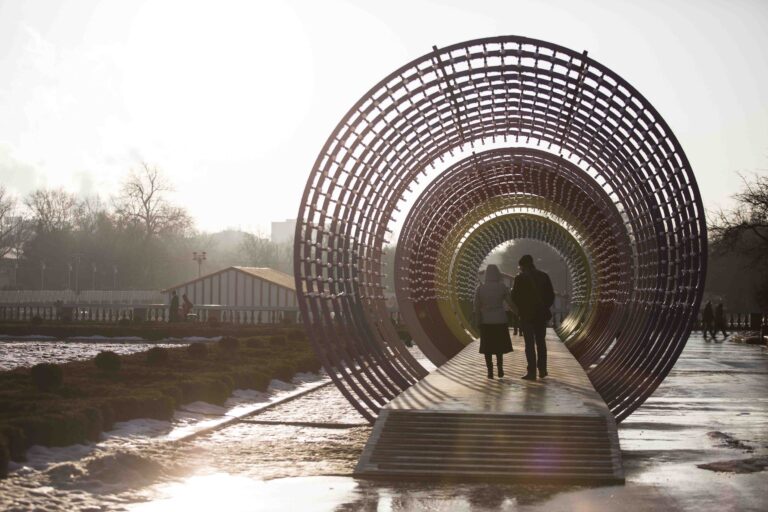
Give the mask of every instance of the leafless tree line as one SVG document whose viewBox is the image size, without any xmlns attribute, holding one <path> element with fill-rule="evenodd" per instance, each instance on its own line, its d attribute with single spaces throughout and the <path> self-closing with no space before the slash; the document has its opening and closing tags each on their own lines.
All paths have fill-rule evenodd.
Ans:
<svg viewBox="0 0 768 512">
<path fill-rule="evenodd" d="M 215 270 L 228 265 L 270 266 L 286 271 L 291 271 L 289 244 L 278 245 L 256 235 L 238 232 L 225 236 L 197 232 L 187 209 L 173 203 L 168 195 L 173 191 L 172 185 L 156 166 L 144 162 L 129 172 L 116 195 L 106 199 L 97 196 L 82 198 L 63 189 L 37 189 L 21 199 L 13 196 L 0 185 L 0 257 L 4 266 L 14 265 L 11 287 L 31 289 L 112 289 L 155 289 L 169 286 L 196 276 L 197 267 L 191 260 L 192 251 L 208 251 L 207 270 Z"/>
<path fill-rule="evenodd" d="M 741 190 L 733 196 L 737 203 L 733 208 L 725 210 L 721 209 L 708 212 L 708 226 L 710 234 L 711 251 L 707 283 L 707 292 L 734 305 L 732 310 L 748 310 L 756 312 L 768 310 L 768 176 L 756 173 L 750 176 L 739 174 L 742 184 Z"/>
</svg>

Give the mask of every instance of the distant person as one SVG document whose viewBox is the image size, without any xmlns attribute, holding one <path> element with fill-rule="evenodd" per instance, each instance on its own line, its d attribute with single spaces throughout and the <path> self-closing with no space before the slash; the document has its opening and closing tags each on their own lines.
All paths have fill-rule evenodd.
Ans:
<svg viewBox="0 0 768 512">
<path fill-rule="evenodd" d="M 724 338 L 728 336 L 726 329 L 726 324 L 724 314 L 723 303 L 719 302 L 715 309 L 714 322 L 714 326 L 713 339 L 716 338 L 716 333 L 720 330 L 723 334 Z"/>
<path fill-rule="evenodd" d="M 171 295 L 171 300 L 169 308 L 169 322 L 178 322 L 179 306 L 179 299 L 176 291 L 174 290 Z"/>
<path fill-rule="evenodd" d="M 57 299 L 54 303 L 54 313 L 55 319 L 56 321 L 60 321 L 62 320 L 63 306 L 63 302 L 61 299 Z"/>
<path fill-rule="evenodd" d="M 487 378 L 493 379 L 493 356 L 495 353 L 499 378 L 504 377 L 503 362 L 503 354 L 513 351 L 509 333 L 508 320 L 504 306 L 505 302 L 512 306 L 509 289 L 503 282 L 501 278 L 501 273 L 496 265 L 492 264 L 487 267 L 485 274 L 485 282 L 477 288 L 474 300 L 474 320 L 480 331 L 480 347 L 479 352 L 484 354 L 487 368 Z"/>
<path fill-rule="evenodd" d="M 516 311 L 512 310 L 508 311 L 509 323 L 515 336 L 519 336 L 519 317 Z"/>
<path fill-rule="evenodd" d="M 711 301 L 707 301 L 704 308 L 702 312 L 702 329 L 703 335 L 705 340 L 707 340 L 707 331 L 711 334 L 712 338 L 715 338 L 714 321 L 714 315 L 712 306 Z"/>
<path fill-rule="evenodd" d="M 182 313 L 181 318 L 183 321 L 187 321 L 187 316 L 193 308 L 193 304 L 188 298 L 186 294 L 182 294 Z"/>
<path fill-rule="evenodd" d="M 527 380 L 536 380 L 536 372 L 538 368 L 540 379 L 548 376 L 547 365 L 546 328 L 547 321 L 552 317 L 550 309 L 554 302 L 555 295 L 549 276 L 544 272 L 536 269 L 532 257 L 525 254 L 519 261 L 520 272 L 515 278 L 512 293 L 512 299 L 517 308 L 525 344 L 525 349 L 527 364 L 527 373 L 521 377 Z"/>
</svg>

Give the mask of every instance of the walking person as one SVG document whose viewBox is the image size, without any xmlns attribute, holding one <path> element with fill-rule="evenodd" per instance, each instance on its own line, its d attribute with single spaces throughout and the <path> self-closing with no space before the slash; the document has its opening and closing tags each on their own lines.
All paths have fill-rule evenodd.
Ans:
<svg viewBox="0 0 768 512">
<path fill-rule="evenodd" d="M 714 315 L 712 306 L 711 301 L 707 301 L 703 310 L 702 315 L 702 329 L 703 335 L 705 340 L 707 340 L 707 332 L 709 331 L 713 339 L 715 338 L 714 321 Z"/>
<path fill-rule="evenodd" d="M 520 335 L 519 330 L 519 319 L 518 315 L 515 311 L 509 310 L 509 323 L 512 330 L 512 334 L 516 336 Z"/>
<path fill-rule="evenodd" d="M 182 294 L 182 307 L 181 317 L 182 321 L 187 321 L 187 316 L 191 311 L 193 307 L 193 303 L 189 300 L 186 294 Z"/>
<path fill-rule="evenodd" d="M 549 276 L 544 272 L 536 269 L 531 255 L 524 255 L 519 261 L 520 272 L 515 278 L 512 293 L 512 299 L 517 308 L 525 344 L 525 349 L 527 364 L 527 373 L 521 377 L 527 380 L 536 380 L 536 373 L 537 369 L 541 379 L 547 376 L 546 323 L 552 316 L 550 309 L 554 302 L 554 291 Z"/>
<path fill-rule="evenodd" d="M 486 268 L 485 277 L 485 282 L 477 288 L 474 300 L 474 322 L 479 326 L 480 334 L 480 347 L 479 352 L 484 354 L 487 368 L 487 378 L 493 379 L 493 356 L 495 353 L 499 378 L 504 377 L 503 362 L 503 354 L 513 351 L 509 332 L 507 315 L 504 306 L 505 302 L 512 306 L 509 289 L 503 282 L 501 278 L 501 273 L 496 265 L 492 264 Z"/>
<path fill-rule="evenodd" d="M 726 325 L 724 314 L 723 303 L 719 302 L 715 309 L 714 319 L 714 323 L 713 340 L 716 336 L 716 332 L 721 331 L 723 334 L 724 338 L 727 338 Z"/>
<path fill-rule="evenodd" d="M 179 299 L 176 291 L 174 290 L 171 294 L 171 299 L 169 309 L 169 322 L 173 323 L 178 321 L 179 307 Z"/>
</svg>

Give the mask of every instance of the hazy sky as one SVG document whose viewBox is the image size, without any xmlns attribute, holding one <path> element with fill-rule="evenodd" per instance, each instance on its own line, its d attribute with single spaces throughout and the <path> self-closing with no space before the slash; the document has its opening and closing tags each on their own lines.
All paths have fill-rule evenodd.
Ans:
<svg viewBox="0 0 768 512">
<path fill-rule="evenodd" d="M 542 39 L 588 53 L 626 79 L 652 102 L 678 137 L 692 165 L 708 207 L 728 204 L 728 196 L 738 189 L 737 171 L 750 172 L 768 168 L 768 0 L 560 1 L 361 1 L 270 1 L 74 0 L 50 1 L 0 0 L 0 182 L 20 196 L 39 186 L 62 186 L 75 192 L 113 194 L 127 171 L 141 159 L 160 166 L 176 186 L 175 200 L 190 210 L 202 230 L 238 227 L 268 233 L 269 221 L 295 217 L 309 171 L 326 138 L 349 107 L 379 80 L 404 63 L 437 47 L 480 37 L 514 34 Z"/>
</svg>

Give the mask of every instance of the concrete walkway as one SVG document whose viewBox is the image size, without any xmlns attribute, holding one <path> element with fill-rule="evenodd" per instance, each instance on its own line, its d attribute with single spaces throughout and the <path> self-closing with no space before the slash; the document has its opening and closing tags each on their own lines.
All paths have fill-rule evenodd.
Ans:
<svg viewBox="0 0 768 512">
<path fill-rule="evenodd" d="M 601 483 L 624 481 L 616 425 L 607 407 L 593 387 L 581 367 L 553 332 L 549 331 L 547 340 L 549 377 L 529 382 L 519 378 L 525 373 L 525 356 L 520 338 L 515 338 L 515 352 L 505 355 L 505 378 L 487 379 L 483 354 L 478 353 L 479 342 L 472 343 L 450 361 L 398 396 L 382 410 L 356 469 L 356 475 L 371 477 L 411 477 L 445 479 L 557 480 Z"/>
</svg>

